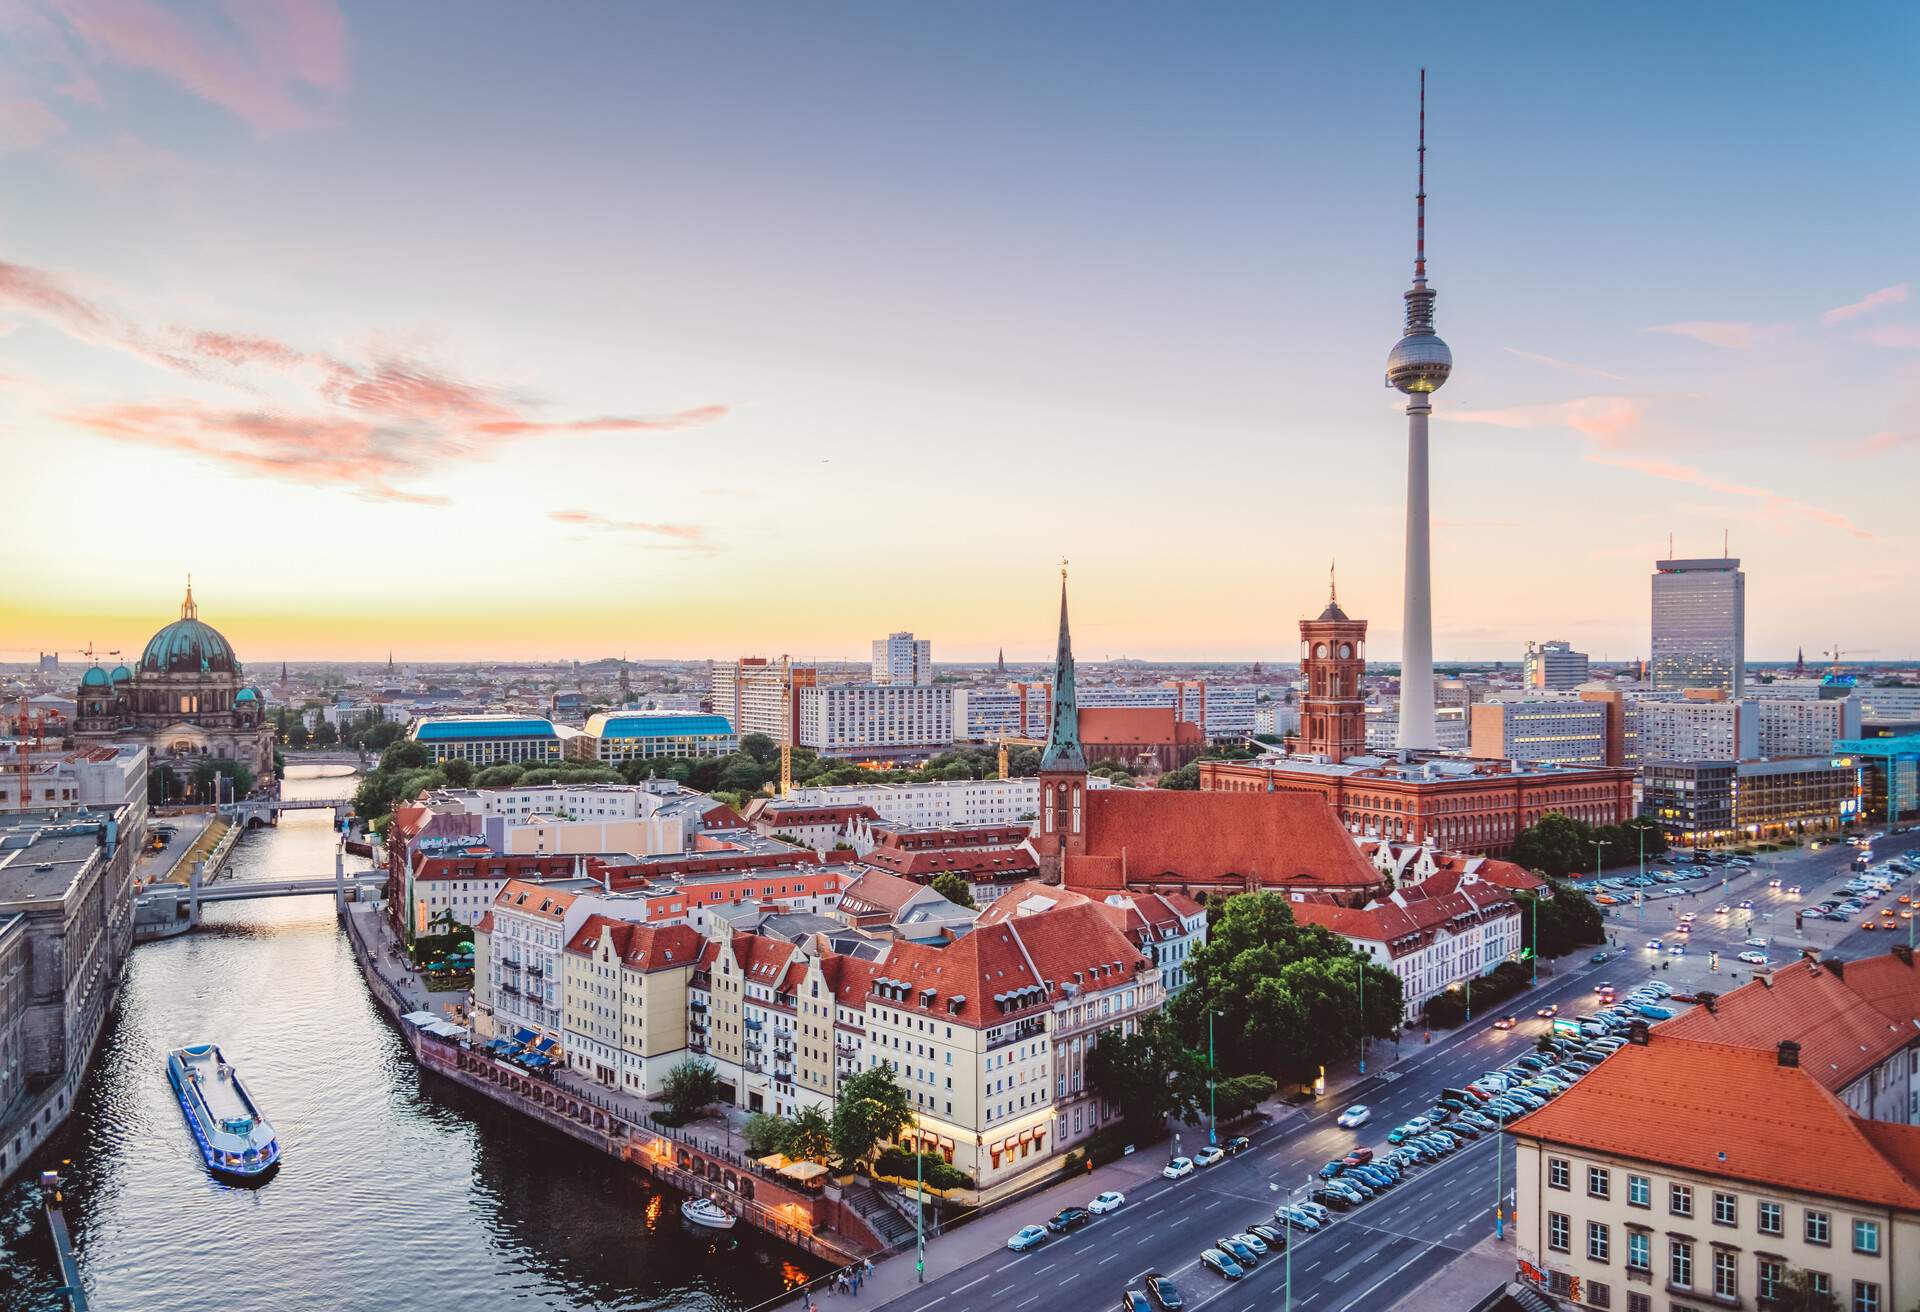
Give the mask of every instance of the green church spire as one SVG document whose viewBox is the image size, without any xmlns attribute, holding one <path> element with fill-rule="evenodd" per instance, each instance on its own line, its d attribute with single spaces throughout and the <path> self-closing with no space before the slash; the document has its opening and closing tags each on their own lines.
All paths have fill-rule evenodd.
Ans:
<svg viewBox="0 0 1920 1312">
<path fill-rule="evenodd" d="M 1067 568 L 1064 559 L 1061 564 L 1061 592 L 1059 637 L 1052 687 L 1049 737 L 1040 760 L 1041 771 L 1087 771 L 1087 763 L 1080 739 L 1074 660 L 1071 646 L 1066 585 Z"/>
</svg>

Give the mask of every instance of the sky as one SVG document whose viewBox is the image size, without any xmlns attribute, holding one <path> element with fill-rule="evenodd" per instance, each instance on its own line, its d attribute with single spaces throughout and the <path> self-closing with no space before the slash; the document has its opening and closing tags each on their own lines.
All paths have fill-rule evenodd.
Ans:
<svg viewBox="0 0 1920 1312">
<path fill-rule="evenodd" d="M 0 0 L 0 450 L 13 477 L 0 535 L 0 658 L 137 647 L 177 610 L 184 583 L 245 659 L 863 656 L 871 637 L 912 628 L 946 661 L 1050 654 L 1059 560 L 1071 559 L 1076 645 L 1082 657 L 1288 659 L 1336 560 L 1342 606 L 1372 622 L 1372 656 L 1399 655 L 1406 418 L 1381 379 L 1411 272 L 1417 70 L 1428 68 L 1428 268 L 1456 366 L 1433 411 L 1434 609 L 1438 658 L 1518 658 L 1527 639 L 1563 638 L 1611 660 L 1646 652 L 1652 560 L 1722 552 L 1743 558 L 1753 659 L 1840 648 L 1920 657 L 1920 321 L 1911 130 L 1920 117 L 1920 8 L 1865 3 L 1811 24 L 1799 5 L 1597 7 L 1202 4 L 339 4 L 326 0 Z"/>
</svg>

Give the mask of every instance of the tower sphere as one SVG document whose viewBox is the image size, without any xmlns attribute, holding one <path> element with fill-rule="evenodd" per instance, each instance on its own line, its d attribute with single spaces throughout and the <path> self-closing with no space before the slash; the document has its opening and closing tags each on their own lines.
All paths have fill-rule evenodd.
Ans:
<svg viewBox="0 0 1920 1312">
<path fill-rule="evenodd" d="M 1408 335 L 1399 340 L 1390 352 L 1386 368 L 1387 382 L 1401 392 L 1410 394 L 1435 392 L 1442 386 L 1450 375 L 1452 360 L 1450 350 L 1441 338 L 1429 332 Z"/>
</svg>

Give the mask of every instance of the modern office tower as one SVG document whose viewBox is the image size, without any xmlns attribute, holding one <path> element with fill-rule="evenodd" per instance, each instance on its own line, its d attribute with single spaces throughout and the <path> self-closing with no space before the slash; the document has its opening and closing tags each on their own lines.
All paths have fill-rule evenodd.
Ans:
<svg viewBox="0 0 1920 1312">
<path fill-rule="evenodd" d="M 912 632 L 895 632 L 885 638 L 871 641 L 871 678 L 873 683 L 885 685 L 932 685 L 933 677 L 929 640 L 916 640 Z"/>
<path fill-rule="evenodd" d="M 1744 577 L 1738 558 L 1657 560 L 1652 582 L 1651 639 L 1651 678 L 1654 690 L 1719 689 L 1735 700 L 1745 695 L 1744 648 Z"/>
<path fill-rule="evenodd" d="M 1434 713 L 1429 505 L 1428 446 L 1429 397 L 1450 377 L 1451 351 L 1434 330 L 1433 310 L 1437 294 L 1427 286 L 1424 244 L 1424 126 L 1425 70 L 1421 72 L 1416 257 L 1413 284 L 1404 296 L 1406 310 L 1403 336 L 1390 353 L 1386 373 L 1387 384 L 1408 395 L 1408 472 L 1405 541 L 1403 630 L 1397 742 L 1401 748 L 1432 749 L 1438 745 Z"/>
<path fill-rule="evenodd" d="M 1571 690 L 1589 678 L 1589 658 L 1587 654 L 1575 651 L 1565 640 L 1549 640 L 1541 643 L 1529 642 L 1523 661 L 1523 677 L 1527 688 L 1552 691 Z"/>
</svg>

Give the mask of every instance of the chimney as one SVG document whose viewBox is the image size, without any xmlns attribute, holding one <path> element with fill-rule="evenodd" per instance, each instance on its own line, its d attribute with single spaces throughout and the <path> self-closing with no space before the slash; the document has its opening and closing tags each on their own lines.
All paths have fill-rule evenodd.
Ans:
<svg viewBox="0 0 1920 1312">
<path fill-rule="evenodd" d="M 1830 957 L 1822 960 L 1821 964 L 1837 979 L 1844 979 L 1844 961 L 1838 958 Z"/>
<path fill-rule="evenodd" d="M 1895 944 L 1892 948 L 1892 954 L 1910 968 L 1914 966 L 1914 951 L 1910 946 L 1903 944 Z"/>
<path fill-rule="evenodd" d="M 1797 1068 L 1800 1064 L 1800 1054 L 1801 1046 L 1797 1041 L 1789 1040 L 1782 1040 L 1777 1044 L 1778 1066 L 1785 1068 Z"/>
<path fill-rule="evenodd" d="M 1648 1024 L 1643 1020 L 1635 1020 L 1630 1023 L 1627 1037 L 1629 1043 L 1639 1046 L 1647 1046 L 1649 1041 L 1650 1033 Z"/>
<path fill-rule="evenodd" d="M 1702 991 L 1697 996 L 1698 1004 L 1703 1006 L 1709 1014 L 1716 1014 L 1715 1006 L 1718 996 L 1716 992 Z"/>
</svg>

